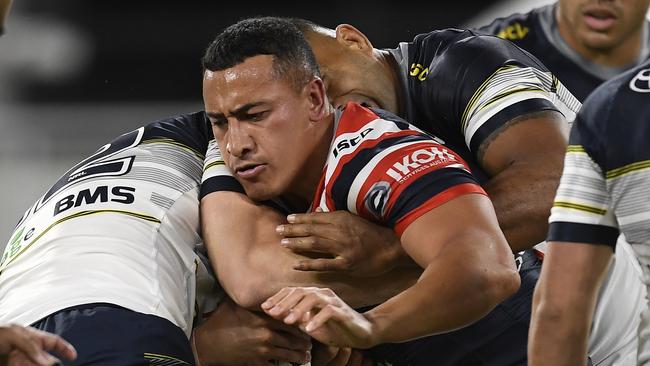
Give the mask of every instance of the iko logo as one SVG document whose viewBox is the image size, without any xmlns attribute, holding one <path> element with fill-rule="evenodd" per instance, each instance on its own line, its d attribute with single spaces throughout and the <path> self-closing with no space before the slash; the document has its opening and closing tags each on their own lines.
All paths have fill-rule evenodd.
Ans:
<svg viewBox="0 0 650 366">
<path fill-rule="evenodd" d="M 431 148 L 421 149 L 416 151 L 409 155 L 404 156 L 401 162 L 397 162 L 390 168 L 385 173 L 397 181 L 400 181 L 424 165 L 432 162 L 436 160 L 440 162 L 445 162 L 449 160 L 456 161 L 456 157 L 446 149 L 443 147 L 429 147 Z"/>
<path fill-rule="evenodd" d="M 390 196 L 391 192 L 390 183 L 383 181 L 381 181 L 374 184 L 369 190 L 364 198 L 364 202 L 365 208 L 377 218 L 383 217 L 386 204 Z"/>
<path fill-rule="evenodd" d="M 337 143 L 333 150 L 334 157 L 337 157 L 341 151 L 355 146 L 366 136 L 374 129 L 370 127 L 362 131 L 361 133 L 354 137 L 349 139 L 343 139 Z"/>
<path fill-rule="evenodd" d="M 643 93 L 650 93 L 650 69 L 645 69 L 640 71 L 630 82 L 629 85 L 630 89 L 636 92 Z"/>
</svg>

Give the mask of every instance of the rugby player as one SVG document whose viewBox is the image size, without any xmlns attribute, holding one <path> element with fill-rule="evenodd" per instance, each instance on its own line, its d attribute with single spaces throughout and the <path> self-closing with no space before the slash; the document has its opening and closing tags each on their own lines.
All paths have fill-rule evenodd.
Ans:
<svg viewBox="0 0 650 366">
<path fill-rule="evenodd" d="M 77 360 L 70 365 L 138 365 L 145 364 L 194 365 L 194 355 L 188 339 L 194 325 L 199 323 L 208 305 L 213 307 L 218 293 L 214 278 L 202 261 L 199 225 L 199 195 L 205 152 L 212 135 L 209 123 L 202 111 L 157 121 L 120 136 L 69 170 L 27 211 L 17 224 L 0 262 L 0 324 L 14 323 L 58 334 L 74 345 L 78 352 Z M 242 309 L 233 309 L 226 300 L 214 313 L 211 346 L 221 346 L 220 361 L 232 364 L 266 361 L 270 358 L 294 362 L 304 361 L 311 346 L 310 339 L 298 330 L 266 317 L 255 316 Z M 237 318 L 236 326 L 227 322 Z M 266 346 L 263 354 L 256 350 Z M 271 337 L 261 339 L 259 333 Z M 253 326 L 258 333 L 249 331 Z"/>
<path fill-rule="evenodd" d="M 503 230 L 514 251 L 530 247 L 543 240 L 547 225 L 548 212 L 560 173 L 566 144 L 567 118 L 571 121 L 580 104 L 534 57 L 509 43 L 498 38 L 455 29 L 441 30 L 418 36 L 412 43 L 404 43 L 394 50 L 375 50 L 366 37 L 352 26 L 339 26 L 336 32 L 302 20 L 293 20 L 306 34 L 321 65 L 328 93 L 337 107 L 354 101 L 399 112 L 424 130 L 436 134 L 463 157 L 492 199 Z M 217 262 L 225 258 L 218 253 L 229 253 L 228 261 L 216 265 L 225 272 L 219 275 L 221 281 L 238 303 L 255 307 L 285 285 L 313 285 L 292 269 L 322 269 L 323 257 L 311 262 L 286 256 L 277 246 L 278 237 L 260 237 L 256 233 L 266 233 L 285 220 L 277 217 L 262 228 L 265 210 L 233 194 L 224 200 L 225 192 L 219 192 L 219 198 L 208 195 L 202 199 L 204 233 Z M 474 325 L 458 331 L 403 344 L 382 345 L 380 359 L 394 363 L 429 364 L 433 356 L 441 364 L 458 364 L 463 356 L 481 358 L 496 365 L 524 364 L 532 293 L 542 263 L 530 250 L 518 258 L 523 286 L 508 302 L 515 310 L 507 322 L 491 314 Z M 210 245 L 210 236 L 221 237 L 229 227 L 240 223 L 248 217 L 257 217 L 256 229 L 230 236 L 230 240 Z M 317 241 L 310 233 L 302 231 L 303 237 L 287 245 L 303 251 Z M 375 262 L 374 255 L 392 260 L 400 255 L 385 255 L 389 250 L 375 250 L 356 256 L 366 262 Z M 232 213 L 224 222 L 209 216 L 216 209 L 225 209 Z M 249 275 L 245 281 L 230 275 L 237 268 L 247 268 Z M 304 227 L 316 228 L 319 222 L 311 220 Z M 344 294 L 338 294 L 349 303 L 359 305 Z M 340 252 L 333 252 L 333 262 L 340 258 Z M 317 252 L 329 250 L 312 246 L 311 250 Z M 291 225 L 283 225 L 284 235 Z M 386 264 L 385 270 L 396 266 Z M 294 214 L 293 221 L 302 216 Z M 387 242 L 395 238 L 386 236 Z"/>
<path fill-rule="evenodd" d="M 618 248 L 617 239 L 621 233 L 633 249 L 643 270 L 643 280 L 647 288 L 649 276 L 648 246 L 650 242 L 650 201 L 647 165 L 650 154 L 647 142 L 650 135 L 650 105 L 648 98 L 650 91 L 650 61 L 604 83 L 588 97 L 572 128 L 563 174 L 552 211 L 548 236 L 548 249 L 542 274 L 535 293 L 529 350 L 531 365 L 579 365 L 587 352 L 587 345 L 596 299 L 614 250 Z M 614 361 L 620 365 L 647 365 L 650 361 L 649 325 L 650 310 L 646 304 L 638 331 L 638 359 L 621 358 Z"/>
<path fill-rule="evenodd" d="M 209 214 L 203 216 L 205 239 L 210 246 L 209 250 L 217 269 L 220 280 L 236 301 L 248 306 L 255 307 L 261 303 L 255 297 L 277 290 L 285 284 L 303 284 L 310 279 L 304 279 L 305 274 L 295 271 L 284 265 L 287 261 L 285 253 L 277 245 L 269 251 L 263 246 L 255 247 L 250 245 L 248 240 L 237 241 L 236 235 L 254 237 L 257 231 L 264 232 L 261 228 L 260 221 L 265 220 L 262 215 L 265 211 L 259 206 L 252 207 L 249 213 L 249 218 L 240 215 L 243 211 L 238 211 L 237 200 L 245 200 L 240 198 L 235 198 L 225 207 L 233 214 L 229 217 L 238 217 L 238 226 L 242 227 L 239 233 L 234 234 L 235 240 L 222 240 L 221 243 L 231 243 L 221 247 L 211 244 L 210 231 L 214 229 L 214 225 L 223 227 L 223 223 L 216 222 L 212 225 Z M 522 296 L 511 298 L 505 306 L 509 310 L 495 310 L 492 314 L 491 321 L 487 323 L 477 322 L 472 328 L 468 327 L 456 333 L 457 338 L 446 338 L 445 349 L 440 341 L 440 348 L 433 347 L 421 352 L 412 351 L 424 348 L 427 344 L 398 345 L 399 351 L 388 351 L 393 354 L 383 359 L 395 364 L 405 363 L 418 364 L 429 364 L 434 359 L 444 364 L 475 361 L 483 358 L 487 364 L 520 364 L 525 363 L 526 335 L 527 334 L 532 286 L 528 286 Z M 211 70 L 210 61 L 206 61 L 206 78 L 204 82 L 204 96 L 208 113 L 215 112 L 212 116 L 213 122 L 217 123 L 216 132 L 222 126 L 231 126 L 224 121 L 244 120 L 240 123 L 236 123 L 233 128 L 238 132 L 233 139 L 242 141 L 227 141 L 234 145 L 229 147 L 233 150 L 235 145 L 247 145 L 241 149 L 250 152 L 257 149 L 253 138 L 240 131 L 245 131 L 249 127 L 254 130 L 259 126 L 254 122 L 258 119 L 262 121 L 275 111 L 266 111 L 264 107 L 260 107 L 261 112 L 255 112 L 257 104 L 252 101 L 248 104 L 242 101 L 238 107 L 234 106 L 230 109 L 215 111 L 210 108 L 226 102 L 235 103 L 210 87 L 208 76 Z M 540 116 L 536 115 L 535 123 L 548 124 L 557 128 L 557 135 L 559 151 L 563 151 L 564 141 L 561 132 L 561 128 L 566 126 L 566 122 L 557 111 L 558 108 L 549 99 L 558 100 L 552 92 L 551 86 L 563 93 L 563 90 L 546 75 L 542 69 L 536 84 L 532 83 L 536 88 L 529 87 L 523 95 L 523 100 L 531 103 L 525 105 L 537 108 L 535 112 L 546 111 L 541 113 L 550 119 L 539 122 Z M 505 46 L 500 50 L 505 53 L 502 60 L 516 59 L 517 56 L 527 58 L 523 59 L 536 65 L 535 60 L 517 48 L 495 37 L 484 37 L 489 46 L 494 44 Z M 474 37 L 471 33 L 465 33 L 458 31 L 450 31 L 442 34 L 453 39 L 443 38 L 438 41 L 447 41 L 447 45 L 470 44 Z M 298 143 L 292 143 L 290 138 L 282 148 L 284 152 L 285 160 L 288 164 L 297 164 L 292 160 L 301 159 L 294 151 L 300 147 Z M 236 186 L 233 182 L 227 179 L 229 174 L 227 168 L 221 167 L 221 174 L 214 174 L 216 178 L 220 178 L 222 187 L 217 189 L 229 189 L 228 185 Z M 341 143 L 340 149 L 351 150 L 363 138 L 352 134 L 347 137 L 352 141 L 347 141 L 347 145 L 352 145 L 345 148 L 346 142 Z M 202 201 L 202 209 L 209 207 L 210 196 L 219 197 L 219 202 L 224 202 L 224 191 L 206 195 Z M 302 199 L 285 201 L 291 211 L 300 211 L 303 207 L 295 201 L 305 200 L 304 192 L 297 196 Z M 252 95 L 250 90 L 243 91 L 222 89 L 223 93 L 239 96 L 243 101 L 246 95 Z M 255 54 L 254 45 L 260 44 L 268 44 L 270 40 L 265 39 L 261 42 L 251 39 L 251 45 L 243 49 L 254 49 L 250 53 Z M 237 268 L 247 268 L 249 275 L 245 277 L 232 275 Z M 235 48 L 231 50 L 235 59 L 234 64 L 245 59 Z M 503 108 L 520 101 L 506 98 Z M 435 34 L 428 40 L 435 49 Z M 454 346 L 454 341 L 462 341 L 467 340 L 462 346 Z M 537 75 L 534 70 L 524 69 L 530 75 Z M 501 117 L 507 117 L 512 110 L 507 110 Z M 490 76 L 495 70 L 486 71 L 486 77 Z M 308 182 L 314 178 L 308 175 L 304 180 Z M 534 275 L 528 281 L 534 285 L 535 279 Z M 224 258 L 220 253 L 228 253 L 228 259 Z M 211 60 L 209 50 L 206 56 L 206 60 Z M 250 167 L 242 166 L 243 171 L 248 171 Z M 237 79 L 237 74 L 233 72 L 233 80 Z M 350 209 L 349 205 L 338 208 Z M 254 222 L 250 222 L 252 217 L 256 217 Z M 267 167 L 258 168 L 264 171 Z M 504 67 L 506 73 L 509 67 Z M 305 183 L 303 189 L 309 185 Z M 451 63 L 459 60 L 450 60 Z M 542 82 L 549 80 L 548 84 Z M 403 165 L 411 166 L 405 162 Z M 354 211 L 360 213 L 358 208 Z M 449 348 L 455 348 L 456 352 Z M 455 53 L 451 52 L 449 57 Z M 318 155 L 324 154 L 320 151 Z M 381 201 L 381 196 L 377 198 Z"/>
<path fill-rule="evenodd" d="M 650 5 L 649 0 L 616 1 L 573 0 L 560 0 L 552 4 L 538 8 L 524 14 L 514 14 L 498 19 L 478 30 L 498 35 L 511 41 L 535 55 L 559 78 L 581 102 L 601 83 L 637 65 L 647 59 L 650 52 L 650 26 L 645 16 Z M 623 359 L 634 360 L 637 346 L 637 331 L 641 312 L 646 306 L 646 289 L 641 280 L 640 269 L 631 248 L 620 235 L 618 245 L 598 299 L 589 341 L 589 353 L 594 365 L 613 365 Z"/>
</svg>

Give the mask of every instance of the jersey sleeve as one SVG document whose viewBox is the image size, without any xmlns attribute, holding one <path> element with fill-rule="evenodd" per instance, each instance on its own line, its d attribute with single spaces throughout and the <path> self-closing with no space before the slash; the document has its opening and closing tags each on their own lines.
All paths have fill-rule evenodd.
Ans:
<svg viewBox="0 0 650 366">
<path fill-rule="evenodd" d="M 430 61 L 429 73 L 425 79 L 419 83 L 420 92 L 418 105 L 422 106 L 429 120 L 444 124 L 447 130 L 461 133 L 467 146 L 475 157 L 481 145 L 496 131 L 501 129 L 509 122 L 519 117 L 542 111 L 553 110 L 562 112 L 569 121 L 573 120 L 581 104 L 548 70 L 539 60 L 513 43 L 495 36 L 466 31 L 457 35 L 444 50 L 435 55 Z M 430 47 L 425 40 L 421 40 L 423 49 Z M 418 83 L 417 79 L 411 82 Z"/>
<path fill-rule="evenodd" d="M 626 241 L 633 245 L 650 242 L 650 184 L 650 147 L 647 142 L 650 135 L 650 110 L 648 102 L 650 62 L 638 68 L 631 70 L 605 82 L 588 97 L 572 129 L 569 148 L 566 155 L 564 171 L 552 211 L 548 240 L 608 245 L 614 248 L 619 232 L 624 233 Z"/>
<path fill-rule="evenodd" d="M 603 138 L 606 132 L 602 121 L 610 115 L 609 101 L 601 94 L 584 106 L 572 127 L 569 143 L 565 157 L 564 168 L 549 219 L 549 226 L 548 241 L 555 241 L 600 244 L 614 246 L 619 233 L 618 224 L 612 209 L 612 201 L 608 190 L 607 173 L 607 158 Z"/>
<path fill-rule="evenodd" d="M 213 139 L 209 142 L 204 163 L 203 171 L 200 194 L 201 199 L 210 193 L 220 191 L 230 191 L 234 192 L 245 193 L 243 187 L 234 177 L 230 169 L 226 166 L 216 140 Z"/>
<path fill-rule="evenodd" d="M 339 150 L 332 156 L 325 173 L 326 191 L 330 195 L 320 200 L 321 208 L 328 209 L 345 209 L 366 218 L 394 228 L 400 236 L 412 222 L 429 211 L 461 195 L 472 193 L 486 194 L 471 173 L 467 165 L 458 154 L 442 144 L 433 137 L 418 130 L 409 128 L 405 122 L 387 120 L 377 117 L 377 119 L 359 126 L 358 130 L 338 135 L 332 146 L 348 146 L 350 141 L 358 141 L 355 149 L 347 152 Z M 342 120 L 341 124 L 354 127 L 354 121 Z"/>
</svg>

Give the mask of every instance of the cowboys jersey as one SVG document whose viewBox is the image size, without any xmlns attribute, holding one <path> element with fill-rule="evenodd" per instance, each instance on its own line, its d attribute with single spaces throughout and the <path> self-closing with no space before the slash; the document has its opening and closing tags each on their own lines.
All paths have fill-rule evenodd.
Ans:
<svg viewBox="0 0 650 366">
<path fill-rule="evenodd" d="M 650 61 L 603 84 L 588 98 L 572 129 L 562 177 L 551 214 L 548 240 L 608 245 L 614 248 L 620 232 L 632 247 L 641 265 L 646 288 L 650 283 L 650 186 L 648 183 L 650 160 L 650 148 L 647 143 L 650 133 Z M 639 364 L 650 361 L 650 310 L 643 311 L 639 333 Z"/>
<path fill-rule="evenodd" d="M 200 286 L 214 291 L 204 265 L 195 252 L 195 247 L 200 246 L 198 201 L 204 155 L 212 135 L 210 124 L 202 112 L 161 120 L 120 136 L 69 170 L 25 213 L 16 226 L 0 262 L 0 323 L 30 324 L 61 309 L 88 303 L 110 303 L 138 312 L 155 315 L 167 319 L 190 334 L 195 312 L 196 278 L 200 275 Z"/>
</svg>

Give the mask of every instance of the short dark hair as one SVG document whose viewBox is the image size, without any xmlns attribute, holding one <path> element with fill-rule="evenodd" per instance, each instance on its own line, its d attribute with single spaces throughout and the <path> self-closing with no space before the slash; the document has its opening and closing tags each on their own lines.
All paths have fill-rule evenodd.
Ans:
<svg viewBox="0 0 650 366">
<path fill-rule="evenodd" d="M 235 66 L 243 62 L 248 58 L 260 55 L 274 55 L 274 69 L 278 76 L 288 78 L 295 86 L 300 87 L 310 80 L 314 76 L 320 76 L 319 68 L 312 50 L 301 31 L 286 18 L 265 16 L 267 17 L 259 17 L 247 18 L 229 26 L 220 33 L 207 48 L 202 60 L 203 70 L 221 71 Z"/>
</svg>

